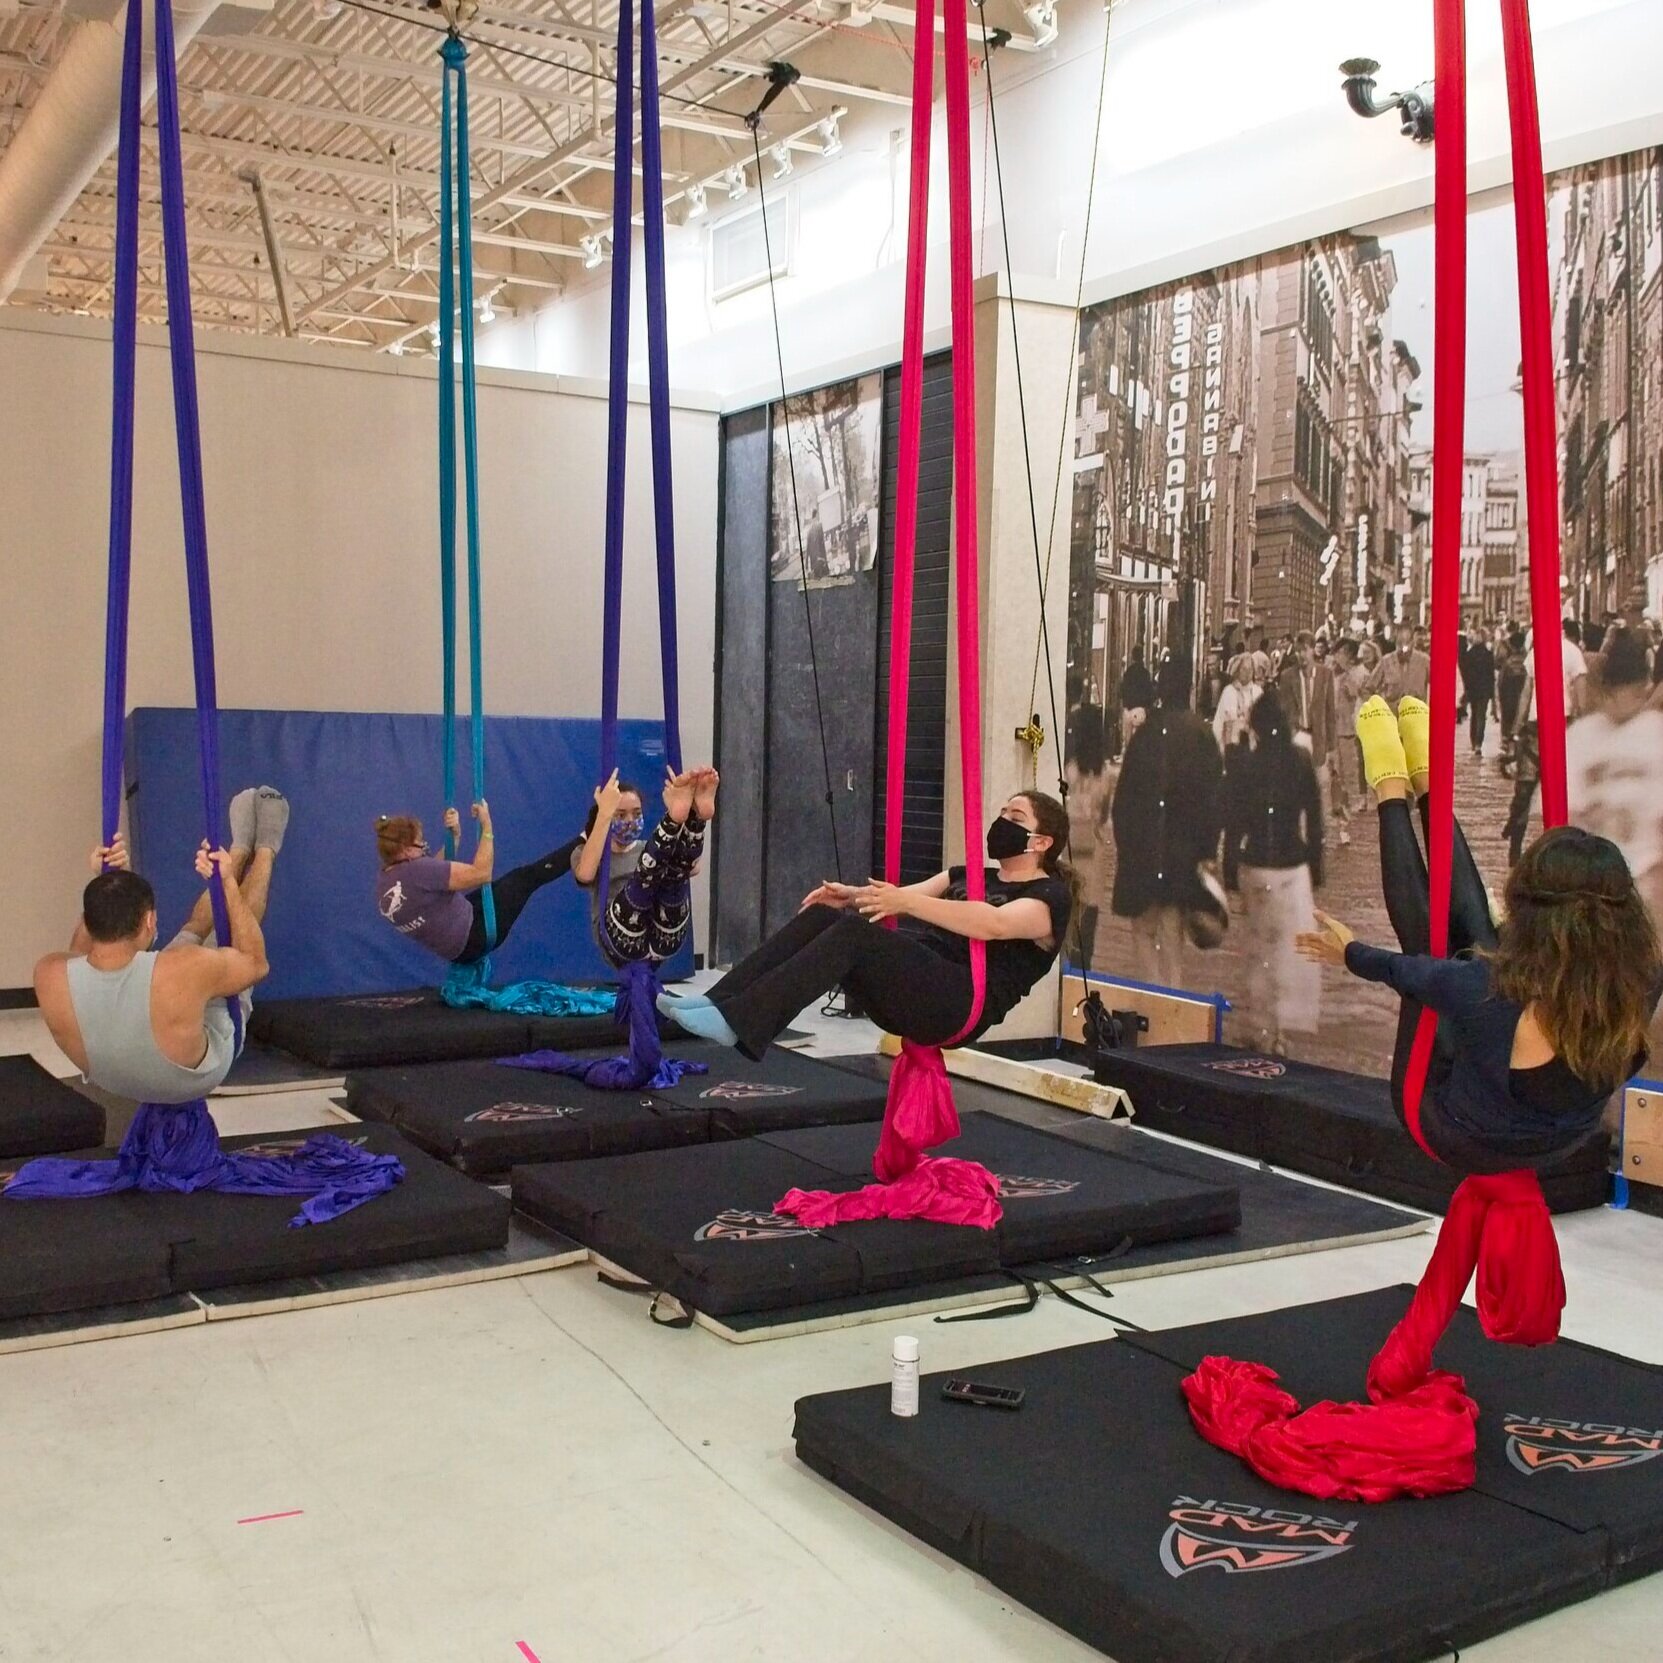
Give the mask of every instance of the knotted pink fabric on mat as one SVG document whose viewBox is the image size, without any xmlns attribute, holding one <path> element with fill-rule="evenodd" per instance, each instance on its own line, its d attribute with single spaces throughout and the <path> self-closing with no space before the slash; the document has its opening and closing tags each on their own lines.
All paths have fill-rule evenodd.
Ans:
<svg viewBox="0 0 1663 1663">
<path fill-rule="evenodd" d="M 960 1126 L 941 1050 L 904 1041 L 890 1077 L 884 1121 L 873 1165 L 878 1182 L 850 1192 L 791 1190 L 773 1209 L 813 1228 L 866 1219 L 919 1219 L 991 1229 L 1002 1216 L 997 1177 L 978 1163 L 950 1157 L 928 1157 L 926 1151 L 958 1136 Z"/>
</svg>

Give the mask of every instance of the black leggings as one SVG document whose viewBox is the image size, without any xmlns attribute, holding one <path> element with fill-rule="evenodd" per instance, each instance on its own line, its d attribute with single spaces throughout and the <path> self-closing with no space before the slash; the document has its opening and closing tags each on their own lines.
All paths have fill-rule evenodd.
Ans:
<svg viewBox="0 0 1663 1663">
<path fill-rule="evenodd" d="M 1403 952 L 1421 956 L 1431 953 L 1430 878 L 1406 799 L 1389 799 L 1379 804 L 1382 881 L 1388 914 Z M 1517 1155 L 1501 1156 L 1449 1124 L 1439 1109 L 1438 1099 L 1455 1061 L 1455 1044 L 1447 1024 L 1439 1026 L 1422 1096 L 1421 1130 L 1441 1159 L 1465 1172 L 1500 1172 L 1530 1163 Z M 1455 826 L 1449 921 L 1449 955 L 1494 947 L 1497 939 L 1485 888 L 1459 823 Z M 1404 1089 L 1412 1046 L 1422 1007 L 1408 998 L 1402 999 L 1390 1073 L 1393 1108 L 1407 1128 Z M 1430 841 L 1429 799 L 1420 799 L 1421 826 Z"/>
<path fill-rule="evenodd" d="M 489 887 L 495 904 L 497 946 L 503 944 L 533 894 L 549 883 L 570 872 L 574 852 L 583 840 L 577 839 L 561 845 L 537 861 L 514 869 L 493 881 Z M 456 962 L 466 964 L 476 962 L 489 951 L 483 907 L 486 888 L 469 892 L 468 899 L 473 911 L 473 920 L 467 941 Z"/>
<path fill-rule="evenodd" d="M 806 908 L 719 981 L 708 995 L 737 1035 L 741 1052 L 759 1061 L 768 1045 L 807 1004 L 842 985 L 879 1027 L 920 1044 L 939 1045 L 962 1031 L 973 1005 L 970 965 L 943 957 L 915 937 L 866 921 L 855 913 L 823 905 Z"/>
</svg>

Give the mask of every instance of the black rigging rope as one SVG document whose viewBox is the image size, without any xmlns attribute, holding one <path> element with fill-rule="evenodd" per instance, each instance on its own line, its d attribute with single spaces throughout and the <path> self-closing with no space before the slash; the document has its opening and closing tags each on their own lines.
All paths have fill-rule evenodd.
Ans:
<svg viewBox="0 0 1663 1663">
<path fill-rule="evenodd" d="M 1059 799 L 1066 819 L 1069 809 L 1069 788 L 1065 772 L 1067 738 L 1059 721 L 1054 663 L 1051 650 L 1047 610 L 1064 469 L 1077 386 L 1076 362 L 1081 330 L 1080 320 L 1106 94 L 1112 11 L 1105 18 L 1096 110 L 1091 136 L 1092 158 L 1088 181 L 1065 391 L 1065 401 L 1045 556 L 1041 563 L 1037 500 L 1014 289 L 1014 274 L 1006 203 L 992 61 L 993 51 L 1011 37 L 1006 32 L 988 30 L 984 0 L 976 0 L 988 48 L 983 60 L 1006 275 L 1011 284 L 1010 326 L 1039 604 L 1039 624 L 1028 710 L 1034 709 L 1042 653 L 1046 674 Z M 1071 908 L 1070 929 L 1083 978 L 1091 967 L 1085 963 L 1079 921 L 1080 905 Z M 1060 974 L 1057 985 L 1057 1034 L 1061 1038 L 1064 1010 L 1063 982 Z M 1037 750 L 1033 759 L 1036 784 L 1038 776 Z"/>
<path fill-rule="evenodd" d="M 1039 655 L 1042 649 L 1046 668 L 1059 793 L 1066 807 L 1067 787 L 1063 772 L 1062 735 L 1058 720 L 1056 692 L 1046 607 L 1049 581 L 1049 549 L 1042 569 L 1032 454 L 1014 290 L 1014 273 L 1005 200 L 992 62 L 994 49 L 1010 37 L 1002 32 L 988 35 L 988 48 L 983 61 L 995 179 L 999 197 L 1001 230 L 1006 273 L 1012 287 L 1010 308 L 1011 336 L 1033 549 L 1033 558 L 1039 597 L 1039 633 L 1029 705 L 1030 711 L 1037 696 Z M 976 1 L 986 31 L 985 0 Z M 1037 782 L 1038 756 L 1034 753 L 1034 768 Z M 1062 444 L 1066 445 L 1067 423 Z"/>
<path fill-rule="evenodd" d="M 788 467 L 798 563 L 801 580 L 809 659 L 825 789 L 825 799 L 832 840 L 833 866 L 839 881 L 844 880 L 820 679 L 816 652 L 812 607 L 794 452 L 791 440 L 790 415 L 782 336 L 763 175 L 759 110 L 749 119 L 757 172 L 769 296 L 780 385 L 780 408 Z"/>
</svg>

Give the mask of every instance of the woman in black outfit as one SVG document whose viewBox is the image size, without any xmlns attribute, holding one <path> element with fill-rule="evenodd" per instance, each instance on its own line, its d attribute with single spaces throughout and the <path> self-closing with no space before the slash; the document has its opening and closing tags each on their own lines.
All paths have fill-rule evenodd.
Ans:
<svg viewBox="0 0 1663 1663">
<path fill-rule="evenodd" d="M 1395 724 L 1388 706 L 1375 697 L 1358 714 L 1367 775 L 1379 801 L 1382 877 L 1388 911 L 1402 952 L 1368 947 L 1337 921 L 1318 912 L 1319 930 L 1300 938 L 1306 955 L 1395 988 L 1402 1001 L 1392 1072 L 1393 1104 L 1404 1117 L 1404 1084 L 1413 1036 L 1423 1005 L 1441 1017 L 1421 1105 L 1421 1132 L 1438 1157 L 1464 1173 L 1491 1173 L 1549 1165 L 1596 1131 L 1608 1096 L 1645 1061 L 1645 1032 L 1663 987 L 1658 939 L 1622 854 L 1610 840 L 1567 826 L 1538 836 L 1509 874 L 1505 918 L 1498 932 L 1471 852 L 1456 827 L 1447 959 L 1430 957 L 1429 882 L 1410 811 L 1412 793 L 1427 824 L 1428 712 L 1421 700 L 1405 698 Z"/>
<path fill-rule="evenodd" d="M 823 884 L 807 897 L 798 915 L 715 985 L 704 999 L 660 998 L 660 1009 L 690 1033 L 734 1045 L 754 1060 L 806 1005 L 841 985 L 882 1029 L 920 1044 L 940 1045 L 963 1033 L 973 1003 L 970 942 L 986 941 L 985 999 L 979 1022 L 960 1042 L 968 1043 L 1001 1020 L 1050 969 L 1067 934 L 1072 907 L 1071 884 L 1062 861 L 1068 834 L 1067 813 L 1056 799 L 1036 792 L 1011 797 L 989 828 L 985 903 L 967 900 L 965 868 L 954 868 L 913 886 Z M 924 928 L 910 932 L 877 927 L 884 918 L 913 919 Z"/>
<path fill-rule="evenodd" d="M 1225 774 L 1226 807 L 1223 876 L 1226 890 L 1242 894 L 1249 969 L 1247 1015 L 1259 1031 L 1260 1042 L 1274 1054 L 1284 1054 L 1286 1031 L 1313 1032 L 1320 1015 L 1320 973 L 1296 952 L 1296 937 L 1312 927 L 1314 891 L 1323 881 L 1323 815 L 1320 789 L 1310 753 L 1295 743 L 1276 690 L 1268 688 L 1249 713 L 1252 748 L 1238 747 Z"/>
</svg>

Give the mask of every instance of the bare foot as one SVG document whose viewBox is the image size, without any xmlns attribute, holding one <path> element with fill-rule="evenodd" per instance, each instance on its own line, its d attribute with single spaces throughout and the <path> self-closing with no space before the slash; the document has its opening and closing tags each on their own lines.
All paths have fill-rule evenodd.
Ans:
<svg viewBox="0 0 1663 1663">
<path fill-rule="evenodd" d="M 718 772 L 711 766 L 694 771 L 693 778 L 695 783 L 694 810 L 702 821 L 708 823 L 714 819 L 719 778 Z"/>
<path fill-rule="evenodd" d="M 668 770 L 663 793 L 663 799 L 667 815 L 671 821 L 679 825 L 685 823 L 694 805 L 696 775 L 690 772 L 671 774 Z"/>
</svg>

